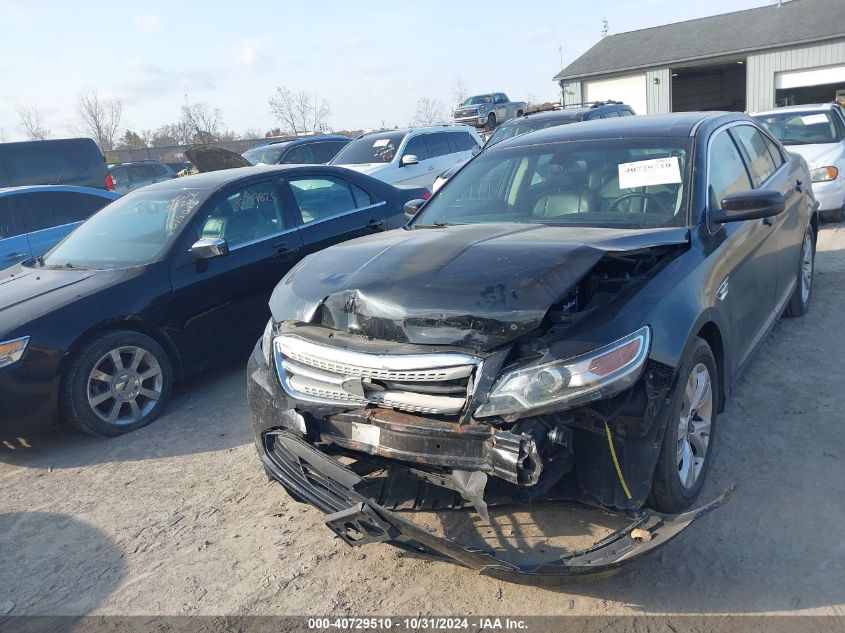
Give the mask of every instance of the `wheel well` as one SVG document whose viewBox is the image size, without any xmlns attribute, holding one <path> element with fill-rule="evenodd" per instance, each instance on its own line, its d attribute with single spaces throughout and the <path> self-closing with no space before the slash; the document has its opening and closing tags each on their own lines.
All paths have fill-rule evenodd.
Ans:
<svg viewBox="0 0 845 633">
<path fill-rule="evenodd" d="M 811 216 L 810 224 L 813 229 L 814 235 L 814 241 L 816 240 L 818 235 L 819 229 L 819 217 L 818 213 L 813 213 Z"/>
<path fill-rule="evenodd" d="M 61 364 L 60 371 L 63 377 L 66 368 L 85 345 L 96 337 L 106 332 L 121 330 L 134 331 L 150 337 L 163 347 L 169 356 L 174 370 L 174 378 L 178 380 L 183 373 L 182 359 L 177 349 L 170 339 L 156 328 L 143 321 L 132 319 L 125 319 L 99 325 L 89 330 L 79 337 L 70 347 Z"/>
<path fill-rule="evenodd" d="M 723 340 L 721 333 L 717 325 L 711 321 L 702 326 L 696 335 L 707 342 L 713 353 L 716 362 L 718 386 L 718 399 L 719 403 L 717 409 L 720 413 L 724 410 L 725 404 L 725 360 Z"/>
</svg>

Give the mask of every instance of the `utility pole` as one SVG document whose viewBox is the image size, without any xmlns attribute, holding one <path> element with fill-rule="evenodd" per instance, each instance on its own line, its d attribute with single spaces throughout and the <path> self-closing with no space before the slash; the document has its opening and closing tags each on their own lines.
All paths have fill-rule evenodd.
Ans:
<svg viewBox="0 0 845 633">
<path fill-rule="evenodd" d="M 609 25 L 607 19 L 602 19 L 602 23 L 601 36 L 603 38 L 608 34 L 609 30 Z"/>
<path fill-rule="evenodd" d="M 560 69 L 564 68 L 563 67 L 563 48 L 562 44 L 559 44 L 558 49 L 560 57 Z"/>
</svg>

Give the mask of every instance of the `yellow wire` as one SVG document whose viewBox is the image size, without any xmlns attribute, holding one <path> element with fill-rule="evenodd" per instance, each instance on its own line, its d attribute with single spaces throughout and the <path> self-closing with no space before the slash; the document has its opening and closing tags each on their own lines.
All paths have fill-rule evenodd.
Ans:
<svg viewBox="0 0 845 633">
<path fill-rule="evenodd" d="M 621 468 L 617 458 L 611 434 L 611 431 L 606 421 L 605 423 L 606 435 L 607 436 L 610 452 L 615 468 L 617 474 L 627 499 L 631 501 L 632 496 L 625 482 Z"/>
</svg>

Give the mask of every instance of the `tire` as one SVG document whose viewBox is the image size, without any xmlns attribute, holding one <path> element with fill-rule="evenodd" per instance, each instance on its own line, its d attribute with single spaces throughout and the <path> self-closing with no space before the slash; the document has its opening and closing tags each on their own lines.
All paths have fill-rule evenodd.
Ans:
<svg viewBox="0 0 845 633">
<path fill-rule="evenodd" d="M 139 332 L 120 330 L 106 332 L 87 343 L 73 359 L 64 377 L 59 396 L 59 410 L 64 420 L 77 429 L 88 434 L 107 437 L 121 435 L 145 426 L 157 418 L 165 406 L 171 394 L 173 379 L 172 364 L 166 352 L 155 340 Z"/>
<path fill-rule="evenodd" d="M 668 402 L 670 413 L 653 480 L 650 506 L 661 512 L 675 514 L 684 511 L 695 502 L 704 483 L 710 464 L 717 413 L 719 409 L 718 377 L 714 355 L 706 341 L 698 337 L 685 355 L 678 372 L 678 377 Z"/>
<path fill-rule="evenodd" d="M 788 318 L 802 317 L 807 313 L 812 295 L 812 286 L 814 274 L 815 234 L 812 226 L 808 226 L 801 248 L 798 266 L 796 286 L 792 296 L 787 304 L 784 314 Z"/>
<path fill-rule="evenodd" d="M 491 112 L 488 116 L 486 122 L 485 129 L 488 131 L 492 131 L 496 128 L 497 122 L 495 113 Z"/>
<path fill-rule="evenodd" d="M 845 203 L 843 206 L 838 209 L 831 211 L 826 211 L 821 214 L 821 218 L 826 222 L 838 223 L 845 220 Z"/>
</svg>

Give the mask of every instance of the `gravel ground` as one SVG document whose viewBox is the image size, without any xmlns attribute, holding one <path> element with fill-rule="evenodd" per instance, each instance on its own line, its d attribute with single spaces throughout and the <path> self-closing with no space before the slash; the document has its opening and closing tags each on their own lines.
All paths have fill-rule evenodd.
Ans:
<svg viewBox="0 0 845 633">
<path fill-rule="evenodd" d="M 62 431 L 0 447 L 0 614 L 233 614 L 455 614 L 598 614 L 805 613 L 845 615 L 845 455 L 841 428 L 845 406 L 845 339 L 839 334 L 845 297 L 845 227 L 827 225 L 820 236 L 815 295 L 807 318 L 781 321 L 738 386 L 718 429 L 713 466 L 702 500 L 714 497 L 733 482 L 739 487 L 725 507 L 706 516 L 658 552 L 605 579 L 547 589 L 507 584 L 452 565 L 413 558 L 385 544 L 349 549 L 323 526 L 321 512 L 288 499 L 281 488 L 266 481 L 253 448 L 246 404 L 243 363 L 229 366 L 183 386 L 163 419 L 129 436 L 105 440 Z M 538 519 L 524 529 L 554 534 L 559 525 Z"/>
</svg>

